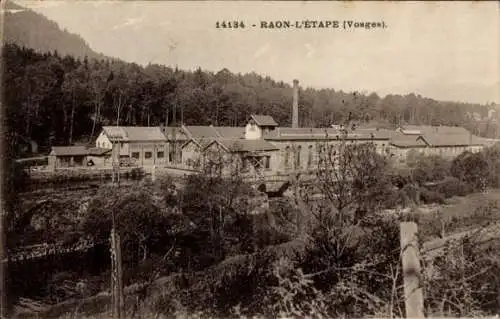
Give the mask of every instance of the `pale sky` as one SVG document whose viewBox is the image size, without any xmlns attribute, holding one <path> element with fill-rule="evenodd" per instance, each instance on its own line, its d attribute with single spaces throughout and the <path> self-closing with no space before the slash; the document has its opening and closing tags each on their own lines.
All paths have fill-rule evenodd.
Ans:
<svg viewBox="0 0 500 319">
<path fill-rule="evenodd" d="M 348 91 L 374 91 L 383 96 L 390 93 L 399 94 L 415 93 L 436 99 L 486 103 L 491 102 L 500 103 L 500 10 L 497 2 L 350 2 L 313 2 L 209 1 L 203 2 L 147 1 L 33 1 L 22 0 L 15 3 L 29 7 L 55 21 L 63 28 L 82 36 L 95 51 L 140 64 L 157 63 L 187 69 L 201 68 L 212 71 L 228 68 L 232 72 L 254 72 L 290 83 L 297 77 L 303 87 L 326 88 Z M 307 20 L 329 20 L 384 21 L 388 28 L 367 30 L 363 29 L 259 29 L 261 20 L 279 20 L 300 21 Z M 215 22 L 224 20 L 239 20 L 247 24 L 245 29 L 216 29 Z"/>
</svg>

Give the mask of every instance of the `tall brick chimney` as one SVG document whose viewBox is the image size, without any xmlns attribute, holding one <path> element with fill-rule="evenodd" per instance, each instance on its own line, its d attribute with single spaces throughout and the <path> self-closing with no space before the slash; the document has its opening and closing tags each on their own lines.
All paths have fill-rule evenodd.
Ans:
<svg viewBox="0 0 500 319">
<path fill-rule="evenodd" d="M 293 81 L 293 96 L 292 115 L 292 128 L 297 128 L 299 127 L 298 110 L 298 101 L 299 97 L 298 94 L 299 88 L 298 86 L 299 82 L 296 78 Z"/>
</svg>

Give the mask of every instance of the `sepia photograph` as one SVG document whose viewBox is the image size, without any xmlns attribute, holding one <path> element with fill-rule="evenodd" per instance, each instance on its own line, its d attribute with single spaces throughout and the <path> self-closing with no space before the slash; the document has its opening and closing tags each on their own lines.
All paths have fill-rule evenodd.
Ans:
<svg viewBox="0 0 500 319">
<path fill-rule="evenodd" d="M 497 318 L 500 314 L 500 4 L 494 1 L 252 1 L 2 0 L 0 17 L 1 59 L 0 139 L 0 319 L 15 318 L 97 319 L 210 318 Z"/>
</svg>

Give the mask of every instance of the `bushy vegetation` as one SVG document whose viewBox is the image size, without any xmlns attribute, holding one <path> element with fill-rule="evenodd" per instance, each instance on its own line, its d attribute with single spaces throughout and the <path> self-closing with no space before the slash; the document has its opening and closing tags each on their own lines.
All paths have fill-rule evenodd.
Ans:
<svg viewBox="0 0 500 319">
<path fill-rule="evenodd" d="M 324 154 L 324 162 L 331 160 L 330 164 L 319 170 L 317 187 L 325 196 L 320 200 L 300 196 L 294 203 L 297 216 L 291 220 L 296 223 L 295 231 L 290 233 L 292 241 L 258 250 L 253 254 L 235 256 L 196 275 L 182 274 L 190 284 L 169 285 L 168 293 L 161 288 L 144 302 L 144 311 L 162 314 L 194 314 L 211 317 L 224 317 L 235 315 L 242 317 L 325 317 L 404 316 L 404 310 L 398 224 L 401 219 L 380 214 L 380 209 L 386 207 L 387 192 L 393 190 L 388 166 L 384 169 L 384 159 L 376 156 L 368 146 L 347 147 L 339 154 Z M 473 236 L 467 239 L 468 248 L 459 249 L 463 243 L 453 243 L 435 260 L 428 260 L 424 263 L 426 312 L 433 315 L 459 316 L 492 314 L 499 307 L 492 298 L 499 282 L 497 276 L 482 271 L 478 276 L 482 283 L 478 285 L 472 272 L 475 264 L 497 270 L 500 260 L 492 255 L 490 246 L 477 244 Z M 447 223 L 447 229 L 467 229 L 466 225 L 473 226 L 483 225 L 486 220 L 495 221 L 496 206 L 492 204 L 479 208 L 467 218 L 458 215 Z M 448 176 L 445 183 L 439 184 L 438 191 L 425 190 L 423 197 L 435 202 L 430 196 L 438 196 L 440 201 L 445 200 L 440 191 L 457 196 L 451 185 L 459 180 Z M 426 228 L 434 226 L 439 217 L 417 220 L 426 237 Z M 349 169 L 349 176 L 335 173 L 327 168 L 334 164 Z M 488 292 L 484 295 L 480 294 L 480 285 Z M 452 263 L 454 267 L 446 268 L 446 263 Z M 456 192 L 463 192 L 459 183 Z M 435 282 L 441 282 L 439 288 L 434 287 Z M 412 198 L 408 183 L 408 198 Z M 434 180 L 428 177 L 425 182 Z"/>
<path fill-rule="evenodd" d="M 420 201 L 426 204 L 436 203 L 443 204 L 445 200 L 457 196 L 464 196 L 476 192 L 486 191 L 487 188 L 495 188 L 499 186 L 500 174 L 500 147 L 498 144 L 476 153 L 465 152 L 450 160 L 440 157 L 432 155 L 431 156 L 421 155 L 414 156 L 405 169 L 395 169 L 392 173 L 392 183 L 400 189 L 404 190 L 405 194 L 413 199 L 416 195 Z"/>
<path fill-rule="evenodd" d="M 473 192 L 474 191 L 473 187 L 469 184 L 455 177 L 449 177 L 449 176 L 435 186 L 435 191 L 440 194 L 445 198 L 450 198 L 454 196 L 464 196 Z"/>
<path fill-rule="evenodd" d="M 418 223 L 421 237 L 426 240 L 496 222 L 499 203 L 478 198 L 470 213 L 453 215 L 446 211 L 408 216 L 383 213 L 386 208 L 404 208 L 420 202 L 429 203 L 448 201 L 477 189 L 477 179 L 466 177 L 468 170 L 459 170 L 467 155 L 450 162 L 425 157 L 407 171 L 396 174 L 385 158 L 378 155 L 371 144 L 356 145 L 344 144 L 335 151 L 327 149 L 319 155 L 317 179 L 312 188 L 302 189 L 294 182 L 290 184 L 292 197 L 271 201 L 248 185 L 236 173 L 226 177 L 218 170 L 188 176 L 182 183 L 167 176 L 159 176 L 155 182 L 145 181 L 140 185 L 123 188 L 101 188 L 97 194 L 60 203 L 41 202 L 40 209 L 61 211 L 65 213 L 25 218 L 31 227 L 37 224 L 39 236 L 65 241 L 82 236 L 107 245 L 113 219 L 121 237 L 124 267 L 124 283 L 136 286 L 126 313 L 197 317 L 325 317 L 404 316 L 404 309 L 399 241 L 399 222 L 410 218 Z M 474 249 L 464 248 L 464 255 L 457 255 L 456 243 L 439 255 L 446 259 L 425 260 L 424 268 L 426 307 L 428 313 L 451 316 L 491 314 L 499 307 L 492 298 L 499 281 L 495 275 L 483 273 L 474 278 L 472 271 L 475 265 L 490 269 L 497 269 L 499 261 L 492 255 L 492 245 L 478 245 L 472 236 L 470 242 Z M 99 280 L 93 280 L 89 292 L 107 288 L 109 280 L 109 260 L 101 259 Z M 106 303 L 100 299 L 99 304 L 82 306 L 79 311 L 106 312 Z M 485 158 L 495 164 L 491 149 L 474 156 L 474 160 Z M 63 222 L 72 214 L 77 222 L 72 224 Z M 492 187 L 494 179 L 488 178 L 488 187 Z M 452 176 L 452 172 L 461 172 L 465 175 Z M 22 229 L 23 222 L 19 221 L 16 229 Z M 465 291 L 457 291 L 463 282 Z M 481 286 L 488 292 L 480 295 Z M 448 269 L 446 263 L 455 265 Z"/>
<path fill-rule="evenodd" d="M 478 317 L 496 314 L 500 308 L 500 302 L 498 298 L 498 290 L 500 286 L 500 277 L 497 273 L 500 269 L 500 259 L 497 254 L 499 246 L 497 241 L 493 243 L 483 244 L 477 242 L 477 232 L 458 241 L 447 244 L 441 254 L 433 260 L 424 261 L 423 280 L 424 284 L 426 313 L 430 316 L 449 317 Z"/>
</svg>

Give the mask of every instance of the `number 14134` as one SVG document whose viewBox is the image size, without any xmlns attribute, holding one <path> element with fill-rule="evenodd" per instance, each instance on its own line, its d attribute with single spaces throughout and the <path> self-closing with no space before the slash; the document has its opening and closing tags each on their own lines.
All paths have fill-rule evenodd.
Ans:
<svg viewBox="0 0 500 319">
<path fill-rule="evenodd" d="M 216 28 L 245 28 L 245 25 L 243 21 L 217 21 L 216 24 Z"/>
</svg>

